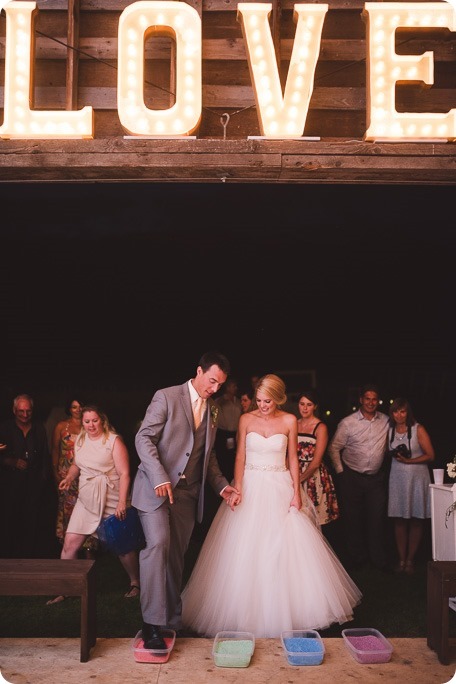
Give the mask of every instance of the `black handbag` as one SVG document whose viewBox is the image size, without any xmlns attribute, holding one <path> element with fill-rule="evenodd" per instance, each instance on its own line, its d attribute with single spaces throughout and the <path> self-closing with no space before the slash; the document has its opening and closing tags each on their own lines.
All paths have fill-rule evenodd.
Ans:
<svg viewBox="0 0 456 684">
<path fill-rule="evenodd" d="M 123 555 L 132 551 L 144 548 L 146 542 L 140 519 L 136 508 L 132 506 L 127 509 L 125 519 L 120 520 L 114 515 L 109 516 L 102 521 L 97 529 L 97 535 L 103 547 L 109 551 L 116 555 Z"/>
</svg>

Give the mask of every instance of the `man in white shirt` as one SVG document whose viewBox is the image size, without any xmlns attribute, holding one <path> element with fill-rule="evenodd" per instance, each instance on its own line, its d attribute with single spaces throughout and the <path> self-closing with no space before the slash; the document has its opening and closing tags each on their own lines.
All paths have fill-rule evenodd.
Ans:
<svg viewBox="0 0 456 684">
<path fill-rule="evenodd" d="M 379 393 L 376 385 L 365 385 L 360 392 L 360 407 L 358 411 L 342 419 L 327 449 L 337 476 L 338 491 L 341 501 L 341 515 L 344 525 L 349 568 L 362 567 L 369 559 L 373 565 L 382 570 L 387 570 L 385 535 L 385 521 L 387 494 L 387 485 L 386 474 L 383 466 L 387 443 L 388 417 L 377 410 L 379 403 Z"/>
</svg>

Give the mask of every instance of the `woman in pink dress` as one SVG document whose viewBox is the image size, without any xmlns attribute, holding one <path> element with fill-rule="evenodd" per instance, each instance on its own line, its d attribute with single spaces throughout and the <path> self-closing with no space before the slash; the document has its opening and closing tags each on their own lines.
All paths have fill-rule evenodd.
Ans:
<svg viewBox="0 0 456 684">
<path fill-rule="evenodd" d="M 59 485 L 60 490 L 68 490 L 75 479 L 79 477 L 79 490 L 78 497 L 68 524 L 61 555 L 61 559 L 76 559 L 80 549 L 90 535 L 95 534 L 100 522 L 109 515 L 114 515 L 120 520 L 125 520 L 130 489 L 130 472 L 128 451 L 122 439 L 110 426 L 107 416 L 96 406 L 87 406 L 82 408 L 82 430 L 76 440 L 74 461 Z M 131 551 L 118 556 L 130 579 L 130 588 L 125 597 L 130 598 L 140 596 L 138 551 Z"/>
</svg>

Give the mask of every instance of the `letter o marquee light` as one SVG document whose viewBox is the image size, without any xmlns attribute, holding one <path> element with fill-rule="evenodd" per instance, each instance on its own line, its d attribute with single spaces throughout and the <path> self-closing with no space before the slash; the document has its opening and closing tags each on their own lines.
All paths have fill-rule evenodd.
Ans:
<svg viewBox="0 0 456 684">
<path fill-rule="evenodd" d="M 199 126 L 202 108 L 202 53 L 201 20 L 196 10 L 184 2 L 166 1 L 156 1 L 152 2 L 144 0 L 134 3 L 126 8 L 120 16 L 118 31 L 118 113 L 122 125 L 131 135 L 167 137 L 189 135 Z M 164 110 L 155 110 L 147 108 L 144 102 L 144 44 L 146 39 L 153 35 L 170 37 L 176 41 L 176 85 L 175 102 L 173 106 Z"/>
</svg>

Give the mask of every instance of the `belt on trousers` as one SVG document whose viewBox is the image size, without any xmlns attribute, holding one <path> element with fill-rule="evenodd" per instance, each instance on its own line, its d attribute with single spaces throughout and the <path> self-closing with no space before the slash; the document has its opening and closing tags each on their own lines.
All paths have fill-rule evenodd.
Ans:
<svg viewBox="0 0 456 684">
<path fill-rule="evenodd" d="M 378 471 L 375 473 L 368 473 L 357 471 L 349 467 L 344 462 L 344 468 L 353 473 L 362 477 L 374 477 L 378 475 L 380 471 Z"/>
</svg>

